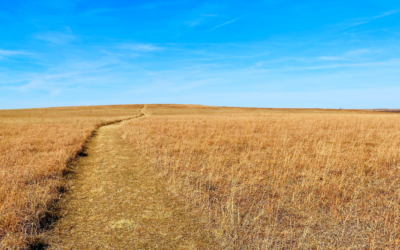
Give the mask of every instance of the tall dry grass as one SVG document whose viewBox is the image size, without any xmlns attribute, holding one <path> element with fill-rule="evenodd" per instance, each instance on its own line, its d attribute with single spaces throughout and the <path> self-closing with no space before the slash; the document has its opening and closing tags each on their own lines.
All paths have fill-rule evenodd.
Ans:
<svg viewBox="0 0 400 250">
<path fill-rule="evenodd" d="M 286 112 L 282 110 L 208 109 L 186 108 L 149 106 L 148 111 L 154 115 L 144 119 L 127 122 L 122 128 L 125 138 L 141 153 L 148 155 L 163 178 L 167 179 L 171 190 L 203 215 L 204 220 L 224 249 L 286 249 L 290 248 L 313 249 L 371 249 L 400 248 L 400 116 L 395 114 L 345 112 L 301 111 Z"/>
<path fill-rule="evenodd" d="M 110 122 L 136 116 L 139 112 L 140 105 L 120 106 L 75 107 L 67 108 L 36 109 L 26 110 L 0 110 L 0 249 L 24 249 L 35 240 L 37 234 L 45 224 L 51 213 L 51 205 L 59 198 L 62 185 L 61 180 L 67 165 L 82 149 L 85 142 L 97 127 Z"/>
</svg>

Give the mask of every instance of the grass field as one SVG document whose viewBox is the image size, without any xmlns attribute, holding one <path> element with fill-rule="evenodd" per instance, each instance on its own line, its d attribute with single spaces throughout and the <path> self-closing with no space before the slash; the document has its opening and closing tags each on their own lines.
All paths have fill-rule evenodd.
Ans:
<svg viewBox="0 0 400 250">
<path fill-rule="evenodd" d="M 62 177 L 67 165 L 82 149 L 87 139 L 98 126 L 118 120 L 137 116 L 142 105 L 128 105 L 124 106 L 112 106 L 57 108 L 21 110 L 0 110 L 0 249 L 19 249 L 24 248 L 35 239 L 37 233 L 50 217 L 51 207 L 59 197 L 62 186 Z"/>
<path fill-rule="evenodd" d="M 193 212 L 201 214 L 204 222 L 224 249 L 289 249 L 293 248 L 312 249 L 375 249 L 398 248 L 400 241 L 399 227 L 400 223 L 400 116 L 395 114 L 372 112 L 334 110 L 330 111 L 317 110 L 241 109 L 193 106 L 149 105 L 147 110 L 151 115 L 139 122 L 130 120 L 122 128 L 123 135 L 135 149 L 148 156 L 163 178 L 167 179 L 171 191 L 192 207 Z"/>
<path fill-rule="evenodd" d="M 161 179 L 167 180 L 168 190 L 190 209 L 191 213 L 200 216 L 206 230 L 210 230 L 223 249 L 396 249 L 400 244 L 400 115 L 395 113 L 341 110 L 261 109 L 230 108 L 189 105 L 148 105 L 146 111 L 149 115 L 143 118 L 128 121 L 121 125 L 121 135 L 139 155 L 146 155 Z M 92 133 L 100 126 L 114 121 L 138 116 L 141 105 L 103 106 L 0 111 L 0 248 L 9 249 L 23 248 L 32 243 L 51 217 L 52 207 L 62 191 L 63 174 L 67 166 L 81 150 Z"/>
</svg>

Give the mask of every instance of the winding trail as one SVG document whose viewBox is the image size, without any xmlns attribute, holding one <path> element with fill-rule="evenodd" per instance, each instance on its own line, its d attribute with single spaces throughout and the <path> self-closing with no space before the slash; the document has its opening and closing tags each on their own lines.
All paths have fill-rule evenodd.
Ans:
<svg viewBox="0 0 400 250">
<path fill-rule="evenodd" d="M 85 156 L 81 158 L 73 170 L 72 178 L 68 180 L 66 193 L 61 201 L 61 217 L 50 231 L 45 236 L 49 244 L 48 249 L 188 249 L 214 249 L 212 239 L 202 226 L 198 219 L 187 213 L 184 205 L 180 203 L 168 193 L 166 186 L 160 179 L 149 164 L 148 159 L 140 155 L 128 144 L 124 141 L 119 128 L 124 121 L 99 128 L 86 146 Z M 136 119 L 132 122 L 138 122 L 147 115 L 145 105 L 141 110 L 140 119 Z"/>
</svg>

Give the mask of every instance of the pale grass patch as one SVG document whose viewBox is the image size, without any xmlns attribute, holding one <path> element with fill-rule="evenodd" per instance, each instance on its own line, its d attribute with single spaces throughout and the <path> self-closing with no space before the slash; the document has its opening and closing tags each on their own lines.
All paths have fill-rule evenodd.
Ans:
<svg viewBox="0 0 400 250">
<path fill-rule="evenodd" d="M 135 228 L 137 223 L 135 222 L 136 221 L 123 219 L 116 222 L 111 223 L 111 228 L 114 229 L 133 229 Z"/>
</svg>

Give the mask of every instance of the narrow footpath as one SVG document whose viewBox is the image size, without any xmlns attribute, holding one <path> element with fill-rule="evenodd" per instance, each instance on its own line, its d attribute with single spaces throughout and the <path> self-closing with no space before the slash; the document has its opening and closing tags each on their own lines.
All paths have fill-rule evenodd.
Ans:
<svg viewBox="0 0 400 250">
<path fill-rule="evenodd" d="M 184 204 L 181 204 L 169 194 L 164 183 L 159 179 L 146 158 L 140 155 L 129 145 L 123 139 L 119 128 L 123 122 L 101 127 L 87 144 L 85 155 L 81 157 L 77 165 L 73 167 L 73 173 L 67 183 L 67 191 L 60 203 L 61 209 L 61 217 L 45 237 L 49 245 L 47 249 L 199 249 L 214 249 L 211 238 L 198 220 L 186 212 Z M 146 119 L 147 114 L 144 106 L 141 110 L 141 118 L 136 118 L 135 122 L 140 122 L 140 119 Z"/>
</svg>

